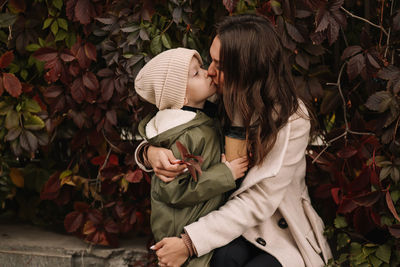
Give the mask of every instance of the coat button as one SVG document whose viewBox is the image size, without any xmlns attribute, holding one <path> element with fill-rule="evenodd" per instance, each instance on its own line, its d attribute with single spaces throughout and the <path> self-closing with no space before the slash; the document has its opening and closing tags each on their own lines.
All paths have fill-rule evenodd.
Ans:
<svg viewBox="0 0 400 267">
<path fill-rule="evenodd" d="M 283 218 L 282 218 L 278 221 L 278 225 L 281 229 L 285 229 L 289 226 L 288 225 L 285 219 Z"/>
<path fill-rule="evenodd" d="M 256 239 L 256 242 L 261 245 L 264 246 L 266 245 L 266 241 L 262 238 L 260 237 Z"/>
</svg>

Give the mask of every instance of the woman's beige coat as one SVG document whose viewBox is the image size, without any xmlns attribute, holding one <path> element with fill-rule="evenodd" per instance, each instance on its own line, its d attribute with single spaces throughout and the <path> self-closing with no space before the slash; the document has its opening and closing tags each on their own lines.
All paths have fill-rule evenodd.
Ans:
<svg viewBox="0 0 400 267">
<path fill-rule="evenodd" d="M 251 169 L 238 189 L 231 196 L 228 202 L 218 210 L 214 211 L 185 227 L 185 231 L 189 234 L 199 256 L 203 255 L 214 249 L 225 245 L 236 238 L 242 235 L 254 245 L 276 257 L 284 267 L 298 267 L 305 266 L 309 267 L 324 266 L 331 257 L 331 252 L 323 233 L 324 226 L 322 221 L 311 205 L 305 181 L 306 162 L 305 153 L 309 139 L 310 123 L 302 114 L 307 114 L 305 107 L 301 102 L 301 113 L 292 115 L 287 124 L 279 132 L 275 145 L 262 164 Z"/>
</svg>

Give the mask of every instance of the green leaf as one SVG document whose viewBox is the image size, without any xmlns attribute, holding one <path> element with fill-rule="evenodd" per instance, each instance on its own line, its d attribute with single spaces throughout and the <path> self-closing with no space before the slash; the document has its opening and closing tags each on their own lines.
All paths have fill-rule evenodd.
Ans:
<svg viewBox="0 0 400 267">
<path fill-rule="evenodd" d="M 58 18 L 57 21 L 58 24 L 60 28 L 65 29 L 63 30 L 68 31 L 68 24 L 67 20 L 62 18 Z"/>
<path fill-rule="evenodd" d="M 51 30 L 54 35 L 56 35 L 58 31 L 59 26 L 58 25 L 57 21 L 54 21 L 51 26 Z"/>
<path fill-rule="evenodd" d="M 386 263 L 390 263 L 391 251 L 391 247 L 389 245 L 385 244 L 380 246 L 379 246 L 375 254 L 375 256 L 381 260 Z"/>
<path fill-rule="evenodd" d="M 41 38 L 39 37 L 38 39 L 40 47 L 44 47 L 45 45 L 45 41 Z"/>
<path fill-rule="evenodd" d="M 31 130 L 39 130 L 45 127 L 45 123 L 44 122 L 39 116 L 35 115 L 24 115 L 25 120 L 24 121 L 24 128 Z"/>
<path fill-rule="evenodd" d="M 400 192 L 399 190 L 395 190 L 391 192 L 390 193 L 391 197 L 394 203 L 398 202 L 397 201 L 400 197 Z"/>
<path fill-rule="evenodd" d="M 72 171 L 70 170 L 66 170 L 62 172 L 59 177 L 60 180 L 64 178 L 72 175 Z"/>
<path fill-rule="evenodd" d="M 151 52 L 155 55 L 159 54 L 161 52 L 162 48 L 161 38 L 160 35 L 158 35 L 154 37 L 151 42 L 150 46 Z"/>
<path fill-rule="evenodd" d="M 69 32 L 65 41 L 66 41 L 66 45 L 70 48 L 76 43 L 76 36 L 74 32 Z"/>
<path fill-rule="evenodd" d="M 63 0 L 53 0 L 53 6 L 57 8 L 58 10 L 62 10 L 61 9 L 63 5 Z"/>
<path fill-rule="evenodd" d="M 19 113 L 13 110 L 11 110 L 7 113 L 5 123 L 5 127 L 9 130 L 11 129 L 19 126 L 19 120 L 20 116 Z"/>
<path fill-rule="evenodd" d="M 28 75 L 28 71 L 26 69 L 22 69 L 24 70 L 21 70 L 20 75 L 26 82 Z"/>
<path fill-rule="evenodd" d="M 369 257 L 370 263 L 371 263 L 373 267 L 379 267 L 382 263 L 382 261 L 373 255 L 370 255 Z"/>
<path fill-rule="evenodd" d="M 19 15 L 4 12 L 2 13 L 0 13 L 0 28 L 6 28 L 12 25 L 13 25 L 16 20 L 18 16 Z"/>
<path fill-rule="evenodd" d="M 44 21 L 42 29 L 45 29 L 49 27 L 53 21 L 53 18 L 48 18 Z"/>
<path fill-rule="evenodd" d="M 68 35 L 66 31 L 62 30 L 59 30 L 55 37 L 55 41 L 57 42 L 58 41 L 64 40 Z"/>
<path fill-rule="evenodd" d="M 28 98 L 27 98 L 23 101 L 21 110 L 27 112 L 37 113 L 41 111 L 41 107 L 40 106 L 35 100 Z"/>
<path fill-rule="evenodd" d="M 30 52 L 33 52 L 39 49 L 40 47 L 40 45 L 36 44 L 30 44 L 26 46 L 26 50 Z"/>
<path fill-rule="evenodd" d="M 5 115 L 14 108 L 12 104 L 10 104 L 5 101 L 1 101 L 0 104 L 0 115 Z"/>
<path fill-rule="evenodd" d="M 344 228 L 348 226 L 345 218 L 346 217 L 340 216 L 339 215 L 335 218 L 334 223 L 335 227 L 339 229 L 342 228 Z"/>
<path fill-rule="evenodd" d="M 381 181 L 382 180 L 389 176 L 393 168 L 393 166 L 391 165 L 386 167 L 385 167 L 381 169 L 379 177 Z"/>
<path fill-rule="evenodd" d="M 348 235 L 344 233 L 339 233 L 337 237 L 337 250 L 341 250 L 340 249 L 345 247 L 350 243 L 350 239 Z"/>
<path fill-rule="evenodd" d="M 163 46 L 167 48 L 167 49 L 171 49 L 171 41 L 168 34 L 167 33 L 163 33 L 161 36 L 161 38 Z"/>
</svg>

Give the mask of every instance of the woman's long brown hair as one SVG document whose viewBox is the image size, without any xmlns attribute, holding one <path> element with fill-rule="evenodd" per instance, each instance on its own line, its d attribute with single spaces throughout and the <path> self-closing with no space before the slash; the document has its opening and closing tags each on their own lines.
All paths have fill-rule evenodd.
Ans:
<svg viewBox="0 0 400 267">
<path fill-rule="evenodd" d="M 223 101 L 227 117 L 232 121 L 236 112 L 242 120 L 246 129 L 247 151 L 251 166 L 260 165 L 277 140 L 278 131 L 287 123 L 290 116 L 298 110 L 299 104 L 291 72 L 291 67 L 285 54 L 284 49 L 274 28 L 269 21 L 259 16 L 249 14 L 227 17 L 217 25 L 217 35 L 221 42 L 220 57 L 220 71 L 224 72 L 223 93 Z"/>
</svg>

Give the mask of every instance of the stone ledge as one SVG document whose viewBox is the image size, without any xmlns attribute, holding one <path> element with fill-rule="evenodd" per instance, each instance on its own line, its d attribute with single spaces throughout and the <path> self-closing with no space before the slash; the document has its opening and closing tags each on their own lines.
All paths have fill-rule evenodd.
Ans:
<svg viewBox="0 0 400 267">
<path fill-rule="evenodd" d="M 110 267 L 121 267 L 128 266 L 136 261 L 140 261 L 146 258 L 147 254 L 146 243 L 146 238 L 137 238 L 130 240 L 121 240 L 119 248 L 108 248 L 97 246 L 92 246 L 73 236 L 56 233 L 49 231 L 30 225 L 22 225 L 0 224 L 0 265 L 3 267 L 15 267 L 24 266 L 47 267 L 53 266 L 62 267 Z"/>
</svg>

